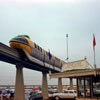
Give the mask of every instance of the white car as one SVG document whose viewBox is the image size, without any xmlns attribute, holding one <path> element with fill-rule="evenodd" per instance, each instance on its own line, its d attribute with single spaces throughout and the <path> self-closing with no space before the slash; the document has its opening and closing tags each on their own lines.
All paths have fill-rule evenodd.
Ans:
<svg viewBox="0 0 100 100">
<path fill-rule="evenodd" d="M 61 92 L 49 94 L 49 97 L 56 99 L 54 100 L 65 99 L 74 99 L 75 98 L 77 94 L 76 95 L 76 90 L 65 90 L 64 93 L 59 93 Z"/>
<path fill-rule="evenodd" d="M 66 93 L 71 96 L 75 95 L 73 96 L 76 97 L 77 95 L 76 90 L 65 90 L 64 93 Z"/>
</svg>

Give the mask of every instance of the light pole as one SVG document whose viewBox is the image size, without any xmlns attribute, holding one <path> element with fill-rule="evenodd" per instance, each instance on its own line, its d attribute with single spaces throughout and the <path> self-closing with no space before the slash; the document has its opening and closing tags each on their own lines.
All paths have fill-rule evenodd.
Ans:
<svg viewBox="0 0 100 100">
<path fill-rule="evenodd" d="M 68 34 L 66 34 L 66 46 L 67 54 L 67 58 L 66 59 L 68 63 L 68 58 L 69 60 L 68 55 Z"/>
</svg>

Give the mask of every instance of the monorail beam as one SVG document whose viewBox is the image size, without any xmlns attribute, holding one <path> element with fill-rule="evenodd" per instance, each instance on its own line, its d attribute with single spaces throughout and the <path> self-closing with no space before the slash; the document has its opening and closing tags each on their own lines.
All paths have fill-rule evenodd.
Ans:
<svg viewBox="0 0 100 100">
<path fill-rule="evenodd" d="M 59 72 L 59 71 L 55 69 L 51 69 L 50 68 L 43 65 L 42 67 L 39 63 L 33 63 L 29 61 L 25 61 L 21 58 L 23 58 L 23 53 L 18 51 L 14 49 L 9 47 L 10 46 L 4 45 L 4 44 L 0 42 L 0 61 L 6 62 L 12 64 L 16 65 L 14 64 L 19 63 L 23 64 L 24 67 L 30 69 L 42 72 L 47 72 L 48 73 L 50 69 L 52 71 L 50 72 L 56 73 L 54 72 Z"/>
</svg>

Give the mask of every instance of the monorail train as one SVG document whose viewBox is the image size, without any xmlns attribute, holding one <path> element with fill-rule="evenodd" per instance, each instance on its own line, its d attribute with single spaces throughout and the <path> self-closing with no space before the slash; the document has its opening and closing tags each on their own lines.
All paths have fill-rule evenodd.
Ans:
<svg viewBox="0 0 100 100">
<path fill-rule="evenodd" d="M 18 36 L 12 39 L 11 39 L 9 43 L 10 43 L 10 47 L 12 48 L 19 49 L 24 49 L 24 51 L 28 54 L 26 55 L 30 55 L 27 57 L 31 56 L 31 59 L 33 57 L 43 62 L 56 67 L 60 69 L 61 69 L 62 65 L 62 60 L 59 59 L 51 54 L 49 53 L 51 52 L 47 52 L 47 51 L 43 49 L 35 43 L 31 41 L 29 36 L 25 35 L 18 35 Z"/>
</svg>

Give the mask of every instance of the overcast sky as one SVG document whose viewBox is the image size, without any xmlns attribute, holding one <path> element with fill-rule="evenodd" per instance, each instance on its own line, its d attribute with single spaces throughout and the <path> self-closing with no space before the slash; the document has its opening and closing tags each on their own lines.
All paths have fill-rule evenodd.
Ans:
<svg viewBox="0 0 100 100">
<path fill-rule="evenodd" d="M 46 50 L 50 49 L 51 53 L 56 56 L 63 60 L 65 60 L 66 56 L 66 34 L 68 34 L 69 55 L 69 61 L 84 59 L 85 55 L 87 57 L 87 61 L 92 65 L 93 65 L 93 43 L 92 45 L 93 37 L 93 33 L 95 33 L 96 41 L 96 63 L 98 68 L 100 68 L 100 60 L 99 62 L 100 56 L 100 52 L 99 54 L 100 48 L 99 44 L 100 42 L 100 13 L 100 0 L 0 0 L 0 42 L 1 42 L 9 46 L 9 40 L 18 35 L 25 34 L 30 36 L 31 40 L 38 44 L 39 45 Z M 7 84 L 5 83 L 11 84 L 15 82 L 15 73 L 16 71 L 15 66 L 2 62 L 0 62 L 0 74 L 2 82 L 0 80 L 0 84 Z M 25 83 L 26 84 L 39 84 L 43 83 L 41 81 L 42 75 L 40 72 L 28 70 L 29 69 L 24 69 Z M 53 80 L 49 80 L 49 84 L 53 84 L 57 83 Z M 67 82 L 63 83 L 65 84 L 66 83 L 67 85 Z"/>
</svg>

